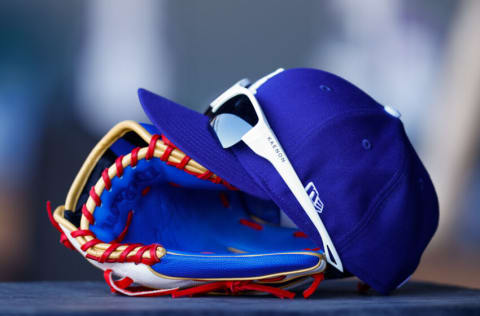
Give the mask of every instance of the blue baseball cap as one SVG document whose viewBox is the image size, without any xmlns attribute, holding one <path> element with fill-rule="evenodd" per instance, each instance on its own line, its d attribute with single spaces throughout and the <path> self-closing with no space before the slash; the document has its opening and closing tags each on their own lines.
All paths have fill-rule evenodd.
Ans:
<svg viewBox="0 0 480 316">
<path fill-rule="evenodd" d="M 382 106 L 361 90 L 342 78 L 321 70 L 300 68 L 281 71 L 257 87 L 255 95 L 268 121 L 302 182 L 316 197 L 321 206 L 320 215 L 331 237 L 345 269 L 379 292 L 387 294 L 404 282 L 417 268 L 422 254 L 438 226 L 438 199 L 429 175 L 408 139 L 398 113 L 391 108 Z M 268 161 L 258 156 L 243 143 L 224 150 L 210 125 L 208 117 L 146 90 L 139 89 L 138 94 L 145 112 L 161 133 L 192 158 L 242 191 L 261 198 L 271 200 L 289 216 L 291 220 L 321 247 L 322 242 L 316 229 L 280 176 Z"/>
</svg>

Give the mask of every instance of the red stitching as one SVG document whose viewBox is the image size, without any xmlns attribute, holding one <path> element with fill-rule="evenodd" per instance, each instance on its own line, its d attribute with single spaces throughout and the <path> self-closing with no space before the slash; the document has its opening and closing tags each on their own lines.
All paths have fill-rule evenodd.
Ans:
<svg viewBox="0 0 480 316">
<path fill-rule="evenodd" d="M 164 152 L 160 158 L 160 160 L 165 161 L 167 161 L 170 155 L 174 149 L 175 148 L 171 146 L 167 146 L 166 150 Z"/>
<path fill-rule="evenodd" d="M 188 169 L 183 169 L 183 171 L 189 174 L 197 177 L 200 178 L 198 173 L 187 170 Z M 209 180 L 211 180 L 210 178 Z"/>
<path fill-rule="evenodd" d="M 46 203 L 46 208 L 48 217 L 52 225 L 61 233 L 63 233 L 63 232 L 60 227 L 58 223 L 54 220 L 52 212 L 51 203 L 52 202 L 48 201 Z"/>
<path fill-rule="evenodd" d="M 108 262 L 112 263 L 117 262 L 133 262 L 137 264 L 142 263 L 149 265 L 152 265 L 160 261 L 160 259 L 155 252 L 160 245 L 156 244 L 148 245 L 143 246 L 138 244 L 133 244 L 127 245 L 113 242 L 102 254 L 100 257 L 89 254 L 86 255 L 87 258 L 97 261 L 101 263 Z M 81 246 L 81 250 L 86 252 L 90 248 L 102 242 L 98 239 L 94 238 Z M 117 259 L 109 258 L 109 257 L 114 251 L 121 246 L 127 246 L 127 248 L 123 250 Z M 87 231 L 82 231 L 78 230 L 71 233 L 72 237 L 85 236 Z M 149 251 L 151 258 L 143 258 L 143 254 L 147 251 Z M 140 246 L 133 257 L 128 257 L 130 253 Z M 93 233 L 89 232 L 88 235 L 94 236 Z"/>
<path fill-rule="evenodd" d="M 103 263 L 105 262 L 110 255 L 112 253 L 121 245 L 117 243 L 112 243 L 102 254 L 98 261 L 98 262 Z"/>
<path fill-rule="evenodd" d="M 106 168 L 102 173 L 102 177 L 105 184 L 105 188 L 108 190 L 112 189 L 111 188 L 111 182 L 110 178 L 108 174 L 108 170 L 110 169 Z"/>
<path fill-rule="evenodd" d="M 152 259 L 152 264 L 160 261 L 160 257 L 159 259 L 156 253 L 157 246 L 160 246 L 156 244 L 152 244 L 154 245 L 151 245 L 150 251 L 151 261 Z"/>
<path fill-rule="evenodd" d="M 116 284 L 119 287 L 124 289 L 131 285 L 133 282 L 132 278 L 126 277 L 122 279 L 117 281 Z"/>
<path fill-rule="evenodd" d="M 90 248 L 102 242 L 98 239 L 95 238 L 91 240 L 86 242 L 86 243 L 81 246 L 81 250 L 83 251 L 87 251 Z"/>
<path fill-rule="evenodd" d="M 86 204 L 85 203 L 82 207 L 82 214 L 86 217 L 87 221 L 91 224 L 94 224 L 94 220 L 95 221 L 93 216 L 92 213 L 89 212 L 86 206 Z"/>
<path fill-rule="evenodd" d="M 176 167 L 181 170 L 185 169 L 186 165 L 187 165 L 191 158 L 189 156 L 185 155 L 184 157 Z"/>
<path fill-rule="evenodd" d="M 115 160 L 115 162 L 117 173 L 117 177 L 122 177 L 124 169 L 122 163 L 123 157 L 125 156 L 121 155 Z"/>
<path fill-rule="evenodd" d="M 144 196 L 149 193 L 149 192 L 151 188 L 152 187 L 148 186 L 146 187 L 141 191 L 141 195 Z"/>
<path fill-rule="evenodd" d="M 198 178 L 203 179 L 205 180 L 210 178 L 211 174 L 212 176 L 213 174 L 211 171 L 207 170 L 206 171 L 198 176 Z"/>
<path fill-rule="evenodd" d="M 124 278 L 115 282 L 115 285 L 120 288 L 123 289 L 125 289 L 133 283 L 133 281 L 131 278 L 127 277 Z M 111 269 L 108 269 L 104 271 L 104 277 L 106 282 L 109 286 L 111 290 L 112 293 L 115 293 L 116 291 L 110 282 L 110 277 L 113 272 Z"/>
<path fill-rule="evenodd" d="M 293 233 L 293 236 L 299 238 L 305 238 L 309 237 L 303 232 L 301 231 L 297 231 Z"/>
<path fill-rule="evenodd" d="M 163 135 L 161 135 L 162 140 L 167 146 L 167 148 L 160 158 L 162 160 L 166 160 L 168 164 L 173 166 L 197 177 L 201 179 L 208 180 L 214 183 L 222 184 L 226 187 L 231 190 L 239 190 L 233 186 L 223 179 L 217 176 L 211 180 L 210 178 L 213 174 L 213 172 L 206 170 L 204 173 L 200 174 L 186 170 L 185 169 L 186 166 L 191 159 L 191 157 L 185 155 L 179 163 L 172 163 L 168 162 L 168 159 L 172 152 L 177 147 L 172 143 Z M 155 147 L 160 135 L 156 134 L 152 136 L 145 159 L 148 160 L 153 157 Z M 134 166 L 138 163 L 138 152 L 141 148 L 137 147 L 132 150 L 131 155 L 131 165 Z"/>
<path fill-rule="evenodd" d="M 175 148 L 177 148 L 163 133 L 161 136 L 162 140 L 167 146 L 171 146 Z"/>
<path fill-rule="evenodd" d="M 151 265 L 160 261 L 160 259 L 155 252 L 160 245 L 156 244 L 146 245 L 135 244 L 127 245 L 127 248 L 122 251 L 118 259 L 108 258 L 115 250 L 124 245 L 119 243 L 124 237 L 132 220 L 133 211 L 130 211 L 127 220 L 127 222 L 124 229 L 117 239 L 113 241 L 111 245 L 104 251 L 100 257 L 87 254 L 87 258 L 97 261 L 101 263 L 108 262 L 135 262 L 136 264 L 143 263 Z M 91 236 L 95 238 L 81 246 L 82 251 L 86 251 L 90 248 L 101 242 L 99 239 L 96 239 L 94 234 L 89 230 L 77 230 L 72 232 L 71 233 L 72 237 L 85 236 Z M 132 258 L 128 258 L 128 255 L 139 247 L 140 247 Z M 151 258 L 143 258 L 143 254 L 148 250 Z"/>
<path fill-rule="evenodd" d="M 229 200 L 225 192 L 220 192 L 219 194 L 220 200 L 222 204 L 225 208 L 228 208 L 230 205 Z"/>
<path fill-rule="evenodd" d="M 150 141 L 147 153 L 145 158 L 146 160 L 150 160 L 153 157 L 156 144 L 160 136 L 158 134 L 154 134 L 156 135 L 153 135 Z"/>
<path fill-rule="evenodd" d="M 161 245 L 155 244 L 143 246 L 138 244 L 132 244 L 128 245 L 117 243 L 115 240 L 102 254 L 100 257 L 95 256 L 87 253 L 86 256 L 89 259 L 95 260 L 101 263 L 108 262 L 119 262 L 132 261 L 136 263 L 143 263 L 151 265 L 160 261 L 160 259 L 156 253 L 157 248 Z M 80 247 L 82 251 L 88 251 L 88 249 L 102 242 L 101 240 L 97 239 L 92 231 L 88 230 L 78 229 L 70 232 L 72 238 L 90 236 L 94 238 L 87 242 Z M 47 212 L 49 219 L 54 227 L 60 232 L 60 240 L 63 245 L 71 249 L 75 249 L 52 216 L 51 203 L 47 200 Z M 124 249 L 117 260 L 108 257 L 121 246 L 127 246 L 125 250 Z M 130 212 L 127 219 L 127 223 L 125 228 L 117 239 L 122 240 L 130 224 L 132 216 L 132 212 Z M 128 258 L 128 256 L 136 247 L 141 247 L 133 258 Z M 143 253 L 148 250 L 151 258 L 142 258 Z"/>
<path fill-rule="evenodd" d="M 86 256 L 87 259 L 89 259 L 97 261 L 99 260 L 99 258 L 90 254 L 87 253 Z"/>
<path fill-rule="evenodd" d="M 283 298 L 287 298 L 291 299 L 295 297 L 295 293 L 276 287 L 263 285 L 255 283 L 252 281 L 220 281 L 218 282 L 213 282 L 204 284 L 181 290 L 176 291 L 172 293 L 172 298 L 177 298 L 187 296 L 192 296 L 196 294 L 200 294 L 212 292 L 221 290 L 225 291 L 225 293 L 234 295 L 235 294 L 246 291 L 257 291 L 269 293 L 283 299 Z"/>
<path fill-rule="evenodd" d="M 78 229 L 80 230 L 72 231 L 70 234 L 73 238 L 78 237 L 90 236 L 95 237 L 93 232 L 89 230 L 84 230 Z"/>
<path fill-rule="evenodd" d="M 315 292 L 319 285 L 324 279 L 324 273 L 317 273 L 319 274 L 314 274 L 310 276 L 313 278 L 314 278 L 314 282 L 310 285 L 310 287 L 306 289 L 303 293 L 304 298 L 308 298 L 309 297 Z"/>
<path fill-rule="evenodd" d="M 263 226 L 255 222 L 245 219 L 240 219 L 239 222 L 243 225 L 251 228 L 255 230 L 262 230 L 263 228 Z"/>
<path fill-rule="evenodd" d="M 137 250 L 135 257 L 134 255 L 133 260 L 136 264 L 138 264 L 142 262 L 143 253 L 144 254 L 146 252 L 149 246 L 144 246 Z M 128 262 L 128 257 L 127 260 Z"/>
<path fill-rule="evenodd" d="M 127 220 L 124 228 L 118 237 L 112 242 L 117 243 L 118 243 L 122 241 L 124 238 L 127 232 L 132 220 L 133 212 L 134 211 L 130 211 L 128 214 Z"/>
<path fill-rule="evenodd" d="M 217 176 L 218 180 L 219 178 L 222 185 L 223 184 L 226 188 L 230 190 L 236 191 L 239 189 L 235 187 L 226 181 L 222 179 Z"/>
<path fill-rule="evenodd" d="M 63 233 L 60 236 L 60 243 L 64 245 L 65 247 L 70 249 L 73 250 L 75 249 L 71 243 L 70 242 L 67 236 Z"/>
<path fill-rule="evenodd" d="M 90 192 L 89 191 L 90 196 L 94 201 L 97 207 L 101 205 L 101 200 L 99 196 L 98 195 L 95 190 L 95 186 L 92 186 Z"/>
<path fill-rule="evenodd" d="M 135 147 L 131 152 L 131 167 L 135 167 L 137 165 L 138 161 L 138 152 L 140 151 L 140 147 Z"/>
<path fill-rule="evenodd" d="M 47 214 L 50 221 L 53 226 L 59 231 L 60 235 L 60 243 L 61 243 L 66 247 L 73 250 L 74 248 L 63 231 L 55 220 L 53 216 L 51 205 L 51 201 L 47 201 L 46 206 Z"/>
<path fill-rule="evenodd" d="M 136 248 L 140 246 L 141 245 L 135 244 L 131 244 L 126 247 L 119 256 L 118 261 L 118 262 L 122 263 L 126 261 L 129 254 Z"/>
<path fill-rule="evenodd" d="M 167 148 L 160 158 L 163 161 L 167 161 L 167 164 L 174 166 L 177 168 L 197 177 L 204 180 L 208 180 L 214 183 L 222 184 L 230 190 L 239 190 L 233 186 L 223 179 L 218 176 L 212 179 L 211 178 L 213 172 L 206 170 L 204 173 L 200 174 L 186 170 L 185 168 L 188 163 L 192 158 L 186 155 L 185 155 L 179 163 L 173 163 L 168 161 L 169 157 L 173 151 L 173 150 L 177 148 L 174 144 L 163 135 L 161 135 L 162 140 L 167 147 Z M 157 134 L 153 135 L 149 144 L 149 148 L 145 158 L 147 161 L 153 157 L 155 147 L 158 140 L 160 136 Z"/>
</svg>

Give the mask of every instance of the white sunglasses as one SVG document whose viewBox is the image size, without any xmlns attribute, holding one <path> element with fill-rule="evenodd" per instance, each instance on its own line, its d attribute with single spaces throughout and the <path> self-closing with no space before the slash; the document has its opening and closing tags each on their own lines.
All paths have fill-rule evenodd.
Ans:
<svg viewBox="0 0 480 316">
<path fill-rule="evenodd" d="M 328 262 L 343 273 L 343 265 L 328 233 L 310 198 L 268 122 L 255 96 L 256 89 L 267 80 L 283 70 L 280 69 L 264 77 L 251 85 L 248 79 L 243 79 L 228 89 L 212 102 L 206 114 L 212 118 L 210 123 L 224 149 L 229 148 L 242 141 L 255 153 L 269 161 L 274 167 L 302 207 L 318 231 L 322 240 L 325 254 Z"/>
</svg>

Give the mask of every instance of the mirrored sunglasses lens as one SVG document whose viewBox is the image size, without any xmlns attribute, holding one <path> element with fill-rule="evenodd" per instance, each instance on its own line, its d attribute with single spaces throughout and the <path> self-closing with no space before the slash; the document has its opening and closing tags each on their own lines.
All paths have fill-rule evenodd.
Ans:
<svg viewBox="0 0 480 316">
<path fill-rule="evenodd" d="M 237 116 L 229 113 L 218 114 L 210 123 L 224 149 L 232 146 L 238 143 L 241 139 L 252 127 L 248 122 Z"/>
</svg>

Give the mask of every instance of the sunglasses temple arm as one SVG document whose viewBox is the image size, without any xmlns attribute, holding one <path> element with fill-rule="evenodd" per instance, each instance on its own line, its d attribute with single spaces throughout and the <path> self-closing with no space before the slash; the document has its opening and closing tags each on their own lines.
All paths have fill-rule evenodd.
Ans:
<svg viewBox="0 0 480 316">
<path fill-rule="evenodd" d="M 257 124 L 248 132 L 242 138 L 246 145 L 258 155 L 266 159 L 272 164 L 289 188 L 320 234 L 323 244 L 325 254 L 328 262 L 337 269 L 343 273 L 343 267 L 342 263 L 330 237 L 311 200 L 277 139 L 269 127 L 263 124 Z"/>
</svg>

